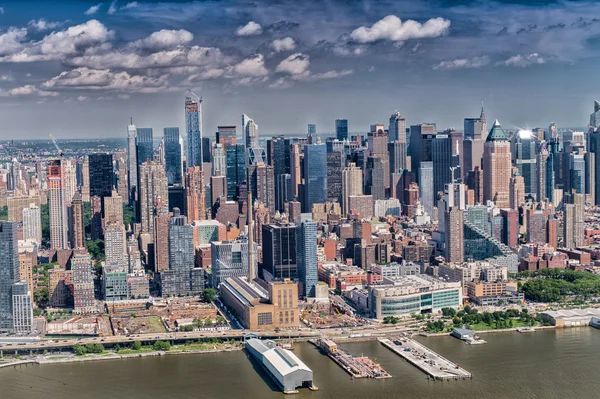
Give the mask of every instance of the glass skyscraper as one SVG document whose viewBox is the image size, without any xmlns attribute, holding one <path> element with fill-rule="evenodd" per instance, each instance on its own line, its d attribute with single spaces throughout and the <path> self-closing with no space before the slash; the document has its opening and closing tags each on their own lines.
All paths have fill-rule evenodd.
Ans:
<svg viewBox="0 0 600 399">
<path fill-rule="evenodd" d="M 228 145 L 226 148 L 226 157 L 227 197 L 228 200 L 234 200 L 236 196 L 236 187 L 241 183 L 246 180 L 245 155 L 245 147 L 241 144 L 234 145 Z"/>
<path fill-rule="evenodd" d="M 305 183 L 304 190 L 304 212 L 311 212 L 313 204 L 318 203 L 325 203 L 327 199 L 327 153 L 325 144 L 304 145 L 304 159 L 303 166 Z"/>
<path fill-rule="evenodd" d="M 300 223 L 296 230 L 297 265 L 298 277 L 303 287 L 303 295 L 306 297 L 315 297 L 315 287 L 318 281 L 317 246 L 317 223 L 311 220 L 307 220 Z"/>
<path fill-rule="evenodd" d="M 13 285 L 19 281 L 19 269 L 17 237 L 17 223 L 14 222 L 0 221 L 0 333 L 13 332 L 13 314 L 12 295 Z"/>
<path fill-rule="evenodd" d="M 185 104 L 185 118 L 187 138 L 187 168 L 198 166 L 202 167 L 201 156 L 201 133 L 202 129 L 201 114 L 201 105 L 190 97 L 186 97 Z"/>
<path fill-rule="evenodd" d="M 533 132 L 521 130 L 514 136 L 513 143 L 513 161 L 518 170 L 520 175 L 524 177 L 525 191 L 525 195 L 530 194 L 535 198 L 537 198 L 537 166 L 536 145 L 536 141 L 532 133 Z"/>
<path fill-rule="evenodd" d="M 145 162 L 153 159 L 153 132 L 152 128 L 137 128 L 136 144 L 137 150 L 137 163 L 138 167 Z"/>
<path fill-rule="evenodd" d="M 111 196 L 113 187 L 114 180 L 113 163 L 112 154 L 102 153 L 89 154 L 89 177 L 90 195 L 95 196 L 104 197 Z"/>
<path fill-rule="evenodd" d="M 336 137 L 338 140 L 343 141 L 348 139 L 348 120 L 346 119 L 336 119 L 335 121 L 335 125 Z"/>
<path fill-rule="evenodd" d="M 178 127 L 168 127 L 164 129 L 164 156 L 168 185 L 181 185 L 182 183 L 183 167 L 181 137 L 180 136 Z"/>
</svg>

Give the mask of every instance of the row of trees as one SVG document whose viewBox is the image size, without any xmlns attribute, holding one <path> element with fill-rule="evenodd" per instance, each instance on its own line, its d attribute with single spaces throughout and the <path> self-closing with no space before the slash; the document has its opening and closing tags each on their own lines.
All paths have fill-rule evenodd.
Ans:
<svg viewBox="0 0 600 399">
<path fill-rule="evenodd" d="M 96 343 L 89 343 L 85 345 L 83 345 L 77 344 L 73 346 L 73 351 L 77 356 L 81 356 L 87 354 L 94 354 L 103 353 L 104 351 L 104 347 L 102 344 Z"/>
<path fill-rule="evenodd" d="M 386 316 L 385 318 L 384 316 L 383 323 L 386 324 L 393 324 L 393 325 L 397 324 L 400 320 L 398 317 L 392 316 Z"/>
<path fill-rule="evenodd" d="M 558 302 L 563 301 L 569 296 L 577 296 L 582 297 L 587 300 L 593 297 L 600 296 L 600 276 L 587 272 L 579 271 L 575 271 L 568 269 L 544 269 L 531 272 L 524 272 L 519 274 L 519 277 L 528 279 L 520 285 L 520 289 L 524 294 L 527 299 L 539 302 Z"/>
<path fill-rule="evenodd" d="M 532 326 L 537 325 L 537 320 L 530 315 L 526 309 L 519 310 L 515 309 L 509 309 L 505 312 L 500 311 L 479 313 L 477 309 L 473 309 L 467 305 L 463 310 L 457 311 L 452 308 L 442 308 L 443 319 L 436 321 L 429 321 L 426 325 L 426 330 L 433 333 L 442 332 L 449 327 L 471 326 L 483 323 L 491 329 L 495 329 L 512 328 L 516 326 L 517 322 L 522 325 L 525 324 Z M 446 321 L 452 320 L 452 324 L 448 327 Z"/>
</svg>

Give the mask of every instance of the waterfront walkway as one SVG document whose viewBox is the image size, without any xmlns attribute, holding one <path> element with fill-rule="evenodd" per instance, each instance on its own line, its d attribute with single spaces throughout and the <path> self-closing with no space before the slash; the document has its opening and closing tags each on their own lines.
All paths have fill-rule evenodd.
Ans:
<svg viewBox="0 0 600 399">
<path fill-rule="evenodd" d="M 432 378 L 438 380 L 455 380 L 471 378 L 473 376 L 469 372 L 423 345 L 411 339 L 403 338 L 392 341 L 388 339 L 379 339 L 380 343 L 409 362 Z"/>
</svg>

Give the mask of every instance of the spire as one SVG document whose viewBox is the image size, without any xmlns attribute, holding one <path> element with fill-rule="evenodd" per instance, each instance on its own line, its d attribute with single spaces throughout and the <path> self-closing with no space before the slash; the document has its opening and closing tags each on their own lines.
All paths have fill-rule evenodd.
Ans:
<svg viewBox="0 0 600 399">
<path fill-rule="evenodd" d="M 482 100 L 481 105 L 481 111 L 480 118 L 484 123 L 486 119 L 485 120 L 485 116 L 483 102 Z"/>
<path fill-rule="evenodd" d="M 594 112 L 596 112 L 600 111 L 600 102 L 598 100 L 594 100 Z"/>
<path fill-rule="evenodd" d="M 133 125 L 133 119 L 134 118 L 130 117 L 130 125 Z"/>
<path fill-rule="evenodd" d="M 256 278 L 255 261 L 254 241 L 253 222 L 253 214 L 252 197 L 252 193 L 248 191 L 248 202 L 247 206 L 248 210 L 248 217 L 247 221 L 248 225 L 248 282 L 252 281 Z"/>
<path fill-rule="evenodd" d="M 486 141 L 508 141 L 509 139 L 508 132 L 501 128 L 501 126 L 498 120 L 496 119 L 487 137 Z"/>
</svg>

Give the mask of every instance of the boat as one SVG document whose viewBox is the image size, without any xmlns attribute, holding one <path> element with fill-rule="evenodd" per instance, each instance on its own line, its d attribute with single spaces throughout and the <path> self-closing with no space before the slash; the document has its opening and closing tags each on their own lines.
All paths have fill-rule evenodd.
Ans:
<svg viewBox="0 0 600 399">
<path fill-rule="evenodd" d="M 530 333 L 535 331 L 536 330 L 532 327 L 520 327 L 522 328 L 517 328 L 517 332 L 522 333 Z"/>
</svg>

